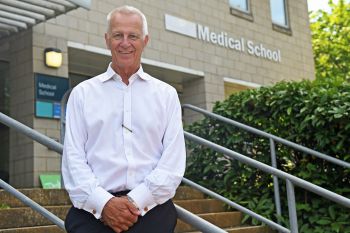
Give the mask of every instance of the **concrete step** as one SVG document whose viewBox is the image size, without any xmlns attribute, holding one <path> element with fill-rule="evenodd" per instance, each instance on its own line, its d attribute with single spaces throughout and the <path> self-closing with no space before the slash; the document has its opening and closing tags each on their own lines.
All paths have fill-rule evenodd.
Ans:
<svg viewBox="0 0 350 233">
<path fill-rule="evenodd" d="M 236 226 L 239 226 L 242 218 L 242 213 L 238 212 L 220 212 L 218 213 L 212 213 L 198 214 L 198 216 L 222 228 L 228 228 Z M 196 229 L 192 226 L 188 224 L 181 220 L 179 220 L 178 219 L 176 228 L 174 233 L 195 231 Z"/>
<path fill-rule="evenodd" d="M 0 209 L 0 229 L 3 229 L 20 227 L 43 226 L 53 224 L 37 212 L 28 207 L 19 207 L 21 208 Z M 46 206 L 45 208 L 51 212 L 55 215 L 64 220 L 70 206 Z"/>
<path fill-rule="evenodd" d="M 40 189 L 34 188 L 36 189 L 21 189 L 17 190 L 19 191 L 34 201 L 43 206 L 49 206 L 68 205 L 71 203 L 67 194 L 65 190 L 61 189 Z M 12 208 L 20 207 L 24 207 L 25 206 L 20 200 L 3 190 L 0 190 L 0 204 L 4 204 Z"/>
<path fill-rule="evenodd" d="M 276 232 L 265 226 L 242 226 L 233 228 L 228 229 L 224 229 L 230 233 L 276 233 Z"/>
<path fill-rule="evenodd" d="M 51 223 L 38 213 L 28 207 L 16 207 L 18 208 L 0 209 L 0 229 L 3 229 L 17 227 L 37 226 L 46 225 L 50 225 Z M 201 213 L 210 213 L 221 212 L 225 211 L 224 205 L 220 202 L 216 200 L 208 199 L 197 199 L 195 200 L 176 200 L 173 202 L 184 208 L 196 214 Z M 64 205 L 62 206 L 45 206 L 45 208 L 60 218 L 64 220 L 67 213 L 71 205 Z"/>
<path fill-rule="evenodd" d="M 220 227 L 225 229 L 230 233 L 271 233 L 267 227 L 239 227 L 242 218 L 242 214 L 234 211 L 228 213 L 224 204 L 218 200 L 204 199 L 204 194 L 189 187 L 185 186 L 180 186 L 174 199 L 174 203 L 194 213 Z M 0 209 L 0 233 L 62 233 L 64 232 L 43 217 L 39 214 L 23 204 L 17 199 L 13 197 L 4 191 L 0 189 L 0 205 L 5 204 L 11 208 L 5 209 Z M 64 220 L 67 213 L 71 205 L 69 198 L 65 190 L 24 189 L 20 189 L 21 192 L 38 203 L 63 220 Z M 177 233 L 196 232 L 195 228 L 179 220 L 175 232 Z"/>
<path fill-rule="evenodd" d="M 0 233 L 64 233 L 67 231 L 64 231 L 59 228 L 55 225 L 47 225 L 49 226 L 44 226 L 26 227 L 17 228 L 5 229 L 0 229 Z"/>
<path fill-rule="evenodd" d="M 66 232 L 54 225 L 51 225 L 47 226 L 26 227 L 20 228 L 4 229 L 0 229 L 0 233 L 64 233 Z M 223 228 L 229 233 L 276 233 L 268 228 L 269 227 L 263 226 L 240 226 L 242 227 L 227 228 Z M 176 229 L 175 228 L 175 233 L 200 233 L 202 232 L 194 231 L 183 231 L 179 230 L 178 225 Z"/>
<path fill-rule="evenodd" d="M 42 206 L 49 206 L 70 205 L 71 203 L 68 196 L 66 191 L 62 189 L 40 189 L 36 188 L 34 189 L 19 189 L 19 191 Z M 189 187 L 185 186 L 180 186 L 177 191 L 176 196 L 175 194 L 174 200 L 202 199 L 204 196 L 202 193 Z M 20 201 L 16 198 L 5 191 L 0 189 L 0 205 L 3 204 L 12 208 L 19 207 L 24 207 L 25 205 Z"/>
<path fill-rule="evenodd" d="M 272 230 L 266 226 L 240 226 L 238 227 L 229 228 L 225 228 L 223 229 L 229 233 L 275 233 L 277 232 Z M 184 233 L 201 233 L 203 232 L 195 231 L 192 231 L 188 232 L 181 232 Z M 0 232 L 1 233 L 1 230 Z"/>
<path fill-rule="evenodd" d="M 177 190 L 174 198 L 172 199 L 177 200 L 185 200 L 198 199 L 202 199 L 204 198 L 204 194 L 199 191 L 187 186 L 179 186 Z"/>
<path fill-rule="evenodd" d="M 176 204 L 195 214 L 208 213 L 226 212 L 226 208 L 224 204 L 224 203 L 221 202 L 217 200 L 211 199 L 195 199 L 193 200 L 175 200 L 174 203 Z"/>
</svg>

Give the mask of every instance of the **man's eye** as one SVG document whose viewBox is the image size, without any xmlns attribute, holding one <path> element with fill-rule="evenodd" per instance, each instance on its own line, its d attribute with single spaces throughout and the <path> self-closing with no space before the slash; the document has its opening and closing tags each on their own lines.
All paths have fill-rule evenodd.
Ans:
<svg viewBox="0 0 350 233">
<path fill-rule="evenodd" d="M 113 36 L 114 39 L 119 40 L 123 38 L 123 34 L 119 33 L 115 34 Z"/>
<path fill-rule="evenodd" d="M 128 36 L 128 39 L 134 41 L 140 38 L 138 37 L 140 36 L 132 34 Z"/>
</svg>

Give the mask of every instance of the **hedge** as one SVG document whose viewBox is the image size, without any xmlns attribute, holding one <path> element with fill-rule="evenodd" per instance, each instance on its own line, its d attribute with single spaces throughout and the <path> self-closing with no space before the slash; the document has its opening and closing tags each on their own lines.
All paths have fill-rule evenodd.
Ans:
<svg viewBox="0 0 350 233">
<path fill-rule="evenodd" d="M 215 103 L 213 112 L 223 116 L 259 129 L 350 163 L 350 84 L 345 80 L 329 80 L 318 81 L 281 82 L 271 87 L 265 87 L 244 91 L 230 96 L 227 100 Z M 273 181 L 271 176 L 263 172 L 236 161 L 203 146 L 197 145 L 188 141 L 190 154 L 187 166 L 186 177 L 239 203 L 274 221 L 280 221 L 284 226 L 289 227 L 287 200 L 285 181 L 279 180 L 282 205 L 282 216 L 276 216 L 273 194 Z M 350 170 L 285 146 L 276 142 L 277 168 L 344 196 L 350 199 Z M 333 232 L 350 232 L 350 210 L 301 188 L 295 187 L 296 196 L 299 231 L 304 233 Z M 209 118 L 206 118 L 187 127 L 188 131 L 218 144 L 267 164 L 271 165 L 269 140 L 252 134 Z M 261 224 L 256 220 L 246 215 L 241 222 L 253 224 Z"/>
</svg>

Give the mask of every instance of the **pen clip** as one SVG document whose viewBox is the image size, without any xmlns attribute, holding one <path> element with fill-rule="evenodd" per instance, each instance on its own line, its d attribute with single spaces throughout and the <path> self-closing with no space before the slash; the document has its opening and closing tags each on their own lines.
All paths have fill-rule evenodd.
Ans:
<svg viewBox="0 0 350 233">
<path fill-rule="evenodd" d="M 132 130 L 124 125 L 123 123 L 122 126 L 122 127 L 132 133 Z"/>
</svg>

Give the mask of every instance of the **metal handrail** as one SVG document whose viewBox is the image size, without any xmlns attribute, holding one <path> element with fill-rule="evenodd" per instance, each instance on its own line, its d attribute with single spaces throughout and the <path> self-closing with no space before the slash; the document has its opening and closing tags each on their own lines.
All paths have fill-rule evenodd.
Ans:
<svg viewBox="0 0 350 233">
<path fill-rule="evenodd" d="M 202 114 L 206 116 L 210 117 L 237 127 L 247 131 L 261 136 L 269 139 L 270 145 L 270 149 L 271 161 L 272 167 L 277 168 L 277 163 L 275 147 L 275 141 L 290 147 L 325 160 L 338 165 L 342 166 L 346 168 L 350 168 L 350 163 L 341 160 L 319 152 L 303 146 L 266 132 L 257 129 L 252 127 L 233 120 L 214 113 L 208 111 L 190 104 L 182 104 L 182 108 L 186 108 Z M 282 212 L 281 206 L 278 177 L 273 176 L 274 198 L 275 199 L 276 213 L 280 216 Z"/>
<path fill-rule="evenodd" d="M 63 149 L 63 145 L 46 136 L 15 120 L 0 112 L 0 122 L 12 128 L 38 142 L 56 152 L 62 155 Z M 185 210 L 179 206 L 175 205 L 176 210 L 180 219 L 195 227 L 204 233 L 228 233 L 225 231 L 211 223 L 201 218 L 190 212 Z M 13 195 L 21 200 L 25 204 L 29 206 L 33 209 L 37 211 L 45 217 L 61 228 L 61 222 L 55 218 L 59 218 L 50 212 L 36 203 L 32 200 L 21 193 L 0 179 L 0 187 L 2 187 Z M 62 228 L 64 230 L 64 223 Z"/>
<path fill-rule="evenodd" d="M 303 152 L 310 154 L 338 165 L 346 168 L 350 168 L 350 163 L 330 156 L 326 154 L 322 153 L 306 147 L 295 143 L 274 135 L 257 129 L 222 116 L 208 111 L 195 106 L 190 104 L 183 104 L 182 107 L 185 108 L 198 112 L 210 117 L 221 121 L 235 126 L 256 134 L 273 140 Z"/>
<path fill-rule="evenodd" d="M 185 131 L 185 138 L 187 139 L 208 147 L 216 151 L 217 152 L 222 153 L 245 164 L 249 165 L 265 172 L 286 180 L 287 184 L 287 194 L 289 215 L 290 219 L 291 233 L 298 233 L 298 229 L 297 220 L 295 198 L 294 189 L 294 185 L 296 185 L 330 200 L 348 208 L 350 208 L 350 199 L 342 196 L 326 189 L 311 183 L 295 176 L 289 174 L 278 169 L 260 162 L 236 152 L 233 151 L 202 138 L 189 133 Z"/>
<path fill-rule="evenodd" d="M 44 145 L 50 149 L 59 153 L 62 154 L 63 148 L 61 144 L 50 138 L 45 135 L 42 134 L 23 124 L 0 112 L 0 122 L 7 126 L 16 130 L 21 133 L 38 142 Z"/>
</svg>

